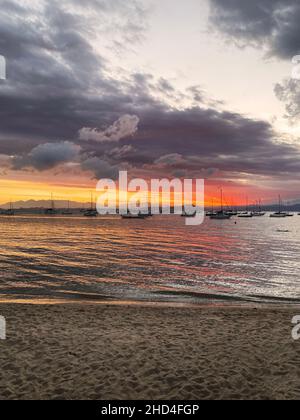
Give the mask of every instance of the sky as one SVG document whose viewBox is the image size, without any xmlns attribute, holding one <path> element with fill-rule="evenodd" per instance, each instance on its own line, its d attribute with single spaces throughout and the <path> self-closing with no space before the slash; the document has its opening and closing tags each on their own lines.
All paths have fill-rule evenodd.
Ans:
<svg viewBox="0 0 300 420">
<path fill-rule="evenodd" d="M 7 61 L 7 79 L 0 82 L 0 203 L 18 200 L 47 199 L 53 191 L 55 198 L 89 202 L 91 190 L 100 178 L 117 179 L 119 170 L 127 170 L 130 177 L 206 178 L 206 203 L 219 197 L 219 187 L 223 186 L 227 199 L 237 203 L 260 200 L 274 202 L 279 193 L 289 202 L 300 200 L 298 189 L 300 168 L 300 81 L 292 78 L 292 58 L 300 53 L 300 3 L 296 0 L 184 0 L 84 0 L 2 0 L 0 14 L 0 53 Z"/>
</svg>

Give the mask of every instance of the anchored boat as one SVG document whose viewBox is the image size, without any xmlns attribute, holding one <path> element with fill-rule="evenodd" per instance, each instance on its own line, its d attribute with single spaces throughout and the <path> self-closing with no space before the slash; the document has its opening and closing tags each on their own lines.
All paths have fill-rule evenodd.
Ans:
<svg viewBox="0 0 300 420">
<path fill-rule="evenodd" d="M 212 220 L 227 220 L 231 219 L 232 216 L 226 212 L 224 211 L 223 204 L 223 191 L 221 188 L 221 210 L 217 212 L 216 213 L 211 215 L 210 218 Z"/>
</svg>

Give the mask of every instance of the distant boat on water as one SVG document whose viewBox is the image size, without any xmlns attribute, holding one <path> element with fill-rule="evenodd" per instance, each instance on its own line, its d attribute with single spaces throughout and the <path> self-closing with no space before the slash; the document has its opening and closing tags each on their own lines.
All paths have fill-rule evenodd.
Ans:
<svg viewBox="0 0 300 420">
<path fill-rule="evenodd" d="M 95 207 L 94 202 L 93 195 L 91 192 L 91 205 L 90 209 L 86 210 L 83 214 L 84 214 L 84 217 L 88 217 L 90 218 L 99 216 L 98 215 L 98 213 Z"/>
<path fill-rule="evenodd" d="M 138 219 L 142 220 L 146 218 L 148 216 L 141 213 L 137 214 L 127 213 L 129 214 L 125 214 L 121 216 L 123 220 L 124 219 Z"/>
<path fill-rule="evenodd" d="M 252 218 L 254 217 L 254 213 L 252 212 L 246 212 L 239 214 L 238 217 L 241 218 Z"/>
<path fill-rule="evenodd" d="M 273 218 L 285 218 L 288 216 L 284 213 L 280 212 L 278 212 L 271 214 L 270 217 Z"/>
<path fill-rule="evenodd" d="M 279 201 L 278 212 L 274 213 L 269 216 L 272 218 L 285 218 L 287 217 L 287 213 L 282 211 L 282 200 L 280 195 L 279 197 Z"/>
<path fill-rule="evenodd" d="M 265 216 L 266 213 L 263 210 L 262 212 L 261 199 L 257 204 L 257 208 L 253 213 L 253 217 L 261 217 Z"/>
<path fill-rule="evenodd" d="M 73 214 L 71 210 L 70 209 L 70 203 L 68 200 L 68 207 L 66 211 L 65 209 L 62 213 L 62 215 L 72 215 Z"/>
<path fill-rule="evenodd" d="M 13 205 L 11 201 L 10 203 L 10 208 L 8 210 L 4 210 L 2 213 L 2 215 L 9 216 L 14 216 L 15 214 L 13 207 Z"/>
<path fill-rule="evenodd" d="M 216 215 L 216 212 L 208 211 L 206 213 L 207 218 L 208 217 L 210 217 Z"/>
<path fill-rule="evenodd" d="M 248 197 L 246 197 L 246 211 L 244 211 L 238 214 L 238 217 L 241 218 L 253 218 L 253 212 L 248 210 Z"/>
<path fill-rule="evenodd" d="M 216 213 L 214 209 L 214 200 L 212 200 L 212 204 L 211 211 L 207 211 L 206 214 L 207 217 L 211 217 L 216 215 Z"/>
<path fill-rule="evenodd" d="M 45 215 L 57 215 L 57 211 L 55 209 L 51 208 L 45 210 Z"/>
<path fill-rule="evenodd" d="M 98 216 L 98 212 L 96 210 L 90 209 L 88 210 L 86 210 L 84 214 L 85 217 L 96 217 Z"/>
<path fill-rule="evenodd" d="M 196 212 L 192 214 L 185 212 L 183 212 L 181 216 L 187 218 L 194 218 L 196 216 Z"/>
<path fill-rule="evenodd" d="M 211 220 L 227 220 L 231 219 L 232 216 L 228 214 L 222 210 L 217 212 L 211 216 L 210 217 Z"/>
<path fill-rule="evenodd" d="M 57 212 L 55 208 L 55 203 L 53 198 L 53 194 L 51 194 L 51 207 L 45 210 L 44 214 L 47 215 L 54 216 L 52 215 L 57 215 Z"/>
<path fill-rule="evenodd" d="M 226 211 L 226 215 L 227 214 L 231 216 L 237 216 L 238 214 L 238 212 L 234 210 L 230 209 Z"/>
<path fill-rule="evenodd" d="M 226 212 L 224 211 L 223 204 L 223 191 L 221 187 L 221 210 L 217 212 L 216 213 L 211 215 L 210 218 L 212 220 L 227 220 L 231 219 L 232 216 Z"/>
</svg>

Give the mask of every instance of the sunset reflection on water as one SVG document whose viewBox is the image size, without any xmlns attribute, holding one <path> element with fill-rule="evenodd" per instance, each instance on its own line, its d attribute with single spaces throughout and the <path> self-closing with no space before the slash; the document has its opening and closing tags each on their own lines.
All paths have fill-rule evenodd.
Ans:
<svg viewBox="0 0 300 420">
<path fill-rule="evenodd" d="M 168 302 L 187 303 L 242 301 L 267 302 L 300 299 L 299 217 L 273 221 L 268 217 L 248 220 L 212 221 L 207 219 L 202 226 L 186 227 L 183 218 L 175 216 L 158 216 L 144 220 L 123 220 L 118 217 L 100 217 L 91 220 L 79 217 L 56 217 L 18 216 L 11 218 L 0 217 L 0 261 L 1 267 L 0 298 L 33 300 L 40 299 L 54 299 L 95 301 L 110 299 L 120 301 Z M 279 227 L 290 231 L 285 233 L 278 232 Z"/>
</svg>

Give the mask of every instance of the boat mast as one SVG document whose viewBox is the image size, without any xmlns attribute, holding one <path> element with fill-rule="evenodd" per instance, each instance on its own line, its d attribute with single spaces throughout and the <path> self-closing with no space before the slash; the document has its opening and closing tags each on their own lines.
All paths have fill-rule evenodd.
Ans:
<svg viewBox="0 0 300 420">
<path fill-rule="evenodd" d="M 51 209 L 54 210 L 55 208 L 55 206 L 53 198 L 53 193 L 51 193 Z"/>
<path fill-rule="evenodd" d="M 282 208 L 282 204 L 281 195 L 279 195 L 279 215 L 281 212 Z"/>
<path fill-rule="evenodd" d="M 93 212 L 93 194 L 91 191 L 91 209 Z"/>
<path fill-rule="evenodd" d="M 223 190 L 221 187 L 221 210 L 223 213 Z"/>
</svg>

